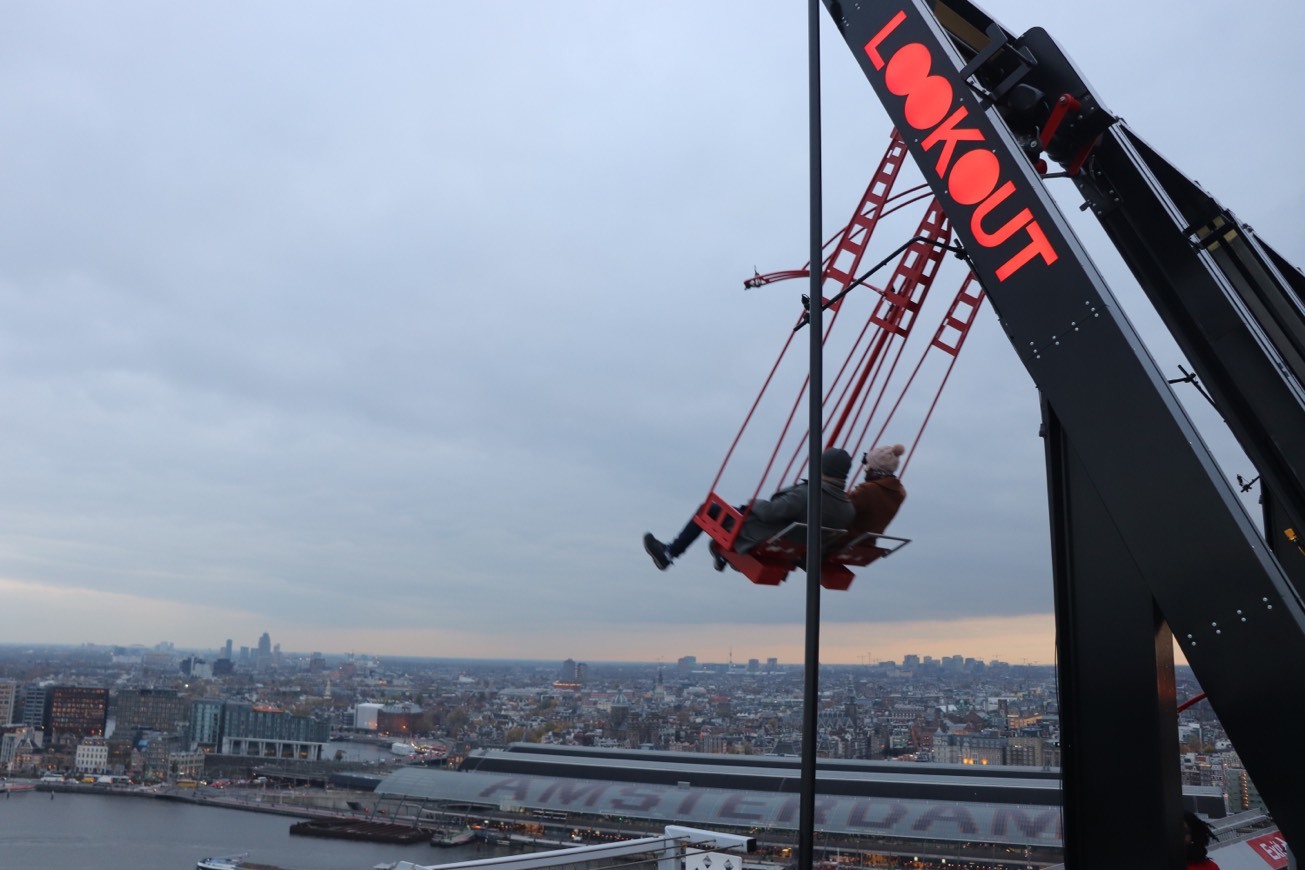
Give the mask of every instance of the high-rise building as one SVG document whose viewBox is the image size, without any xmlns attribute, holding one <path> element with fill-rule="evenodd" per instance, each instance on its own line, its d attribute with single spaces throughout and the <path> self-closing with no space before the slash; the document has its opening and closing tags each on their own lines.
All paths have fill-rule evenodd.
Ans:
<svg viewBox="0 0 1305 870">
<path fill-rule="evenodd" d="M 564 683 L 575 683 L 577 667 L 575 660 L 569 658 L 564 660 L 559 670 L 558 681 Z"/>
<path fill-rule="evenodd" d="M 221 746 L 223 701 L 214 699 L 203 699 L 192 702 L 190 709 L 190 723 L 192 740 L 198 745 L 207 749 L 216 750 Z"/>
<path fill-rule="evenodd" d="M 232 659 L 233 651 L 233 639 L 227 639 L 225 643 L 224 657 L 229 660 Z"/>
<path fill-rule="evenodd" d="M 73 686 L 53 686 L 46 692 L 43 725 L 46 736 L 45 744 L 49 746 L 63 743 L 74 744 L 86 737 L 103 737 L 107 723 L 108 701 L 108 690 L 104 688 Z"/>
<path fill-rule="evenodd" d="M 186 729 L 191 720 L 190 703 L 176 689 L 125 689 L 117 692 L 115 704 L 115 733 L 125 733 L 129 735 L 138 730 L 148 730 L 169 733 L 179 733 Z"/>
<path fill-rule="evenodd" d="M 269 632 L 264 632 L 259 639 L 258 650 L 259 657 L 266 657 L 271 655 L 272 651 L 272 646 Z"/>
<path fill-rule="evenodd" d="M 23 688 L 23 704 L 21 717 L 18 721 L 28 725 L 35 729 L 42 729 L 45 715 L 45 704 L 48 686 L 42 685 L 30 685 Z"/>
<path fill-rule="evenodd" d="M 201 658 L 191 655 L 182 660 L 179 666 L 181 673 L 196 680 L 207 679 L 211 679 L 213 675 L 213 665 Z"/>
<path fill-rule="evenodd" d="M 0 725 L 8 724 L 16 721 L 15 717 L 18 695 L 18 684 L 12 680 L 0 680 Z"/>
</svg>

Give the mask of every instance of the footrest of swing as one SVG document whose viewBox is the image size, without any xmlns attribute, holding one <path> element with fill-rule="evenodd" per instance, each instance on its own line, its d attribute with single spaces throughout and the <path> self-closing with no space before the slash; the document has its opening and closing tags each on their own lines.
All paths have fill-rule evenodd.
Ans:
<svg viewBox="0 0 1305 870">
<path fill-rule="evenodd" d="M 882 534 L 865 533 L 848 543 L 828 549 L 824 556 L 826 563 L 836 563 L 844 565 L 863 567 L 868 565 L 880 558 L 890 555 L 910 543 L 910 539 Z"/>
<path fill-rule="evenodd" d="M 821 566 L 821 572 L 820 583 L 823 588 L 838 591 L 847 591 L 855 578 L 853 572 L 843 565 L 831 562 L 824 562 Z"/>
<path fill-rule="evenodd" d="M 785 580 L 794 566 L 791 561 L 782 561 L 771 559 L 758 558 L 752 553 L 736 553 L 722 548 L 719 553 L 737 570 L 742 573 L 754 584 L 777 586 Z"/>
<path fill-rule="evenodd" d="M 743 516 L 741 512 L 714 492 L 711 492 L 694 518 L 694 522 L 701 528 L 725 551 L 731 550 L 743 524 Z"/>
</svg>

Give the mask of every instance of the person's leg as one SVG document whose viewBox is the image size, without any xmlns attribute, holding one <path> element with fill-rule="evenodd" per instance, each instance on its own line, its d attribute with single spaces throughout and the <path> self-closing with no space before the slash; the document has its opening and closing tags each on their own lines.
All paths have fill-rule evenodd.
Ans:
<svg viewBox="0 0 1305 870">
<path fill-rule="evenodd" d="M 700 536 L 704 530 L 691 518 L 677 536 L 667 546 L 667 553 L 672 559 L 677 558 L 685 552 Z"/>
<path fill-rule="evenodd" d="M 675 538 L 668 544 L 663 543 L 650 533 L 646 533 L 643 540 L 645 549 L 659 570 L 665 570 L 673 560 L 679 558 L 697 539 L 702 533 L 702 529 L 692 517 Z M 719 514 L 719 507 L 713 506 L 710 511 L 713 516 Z"/>
</svg>

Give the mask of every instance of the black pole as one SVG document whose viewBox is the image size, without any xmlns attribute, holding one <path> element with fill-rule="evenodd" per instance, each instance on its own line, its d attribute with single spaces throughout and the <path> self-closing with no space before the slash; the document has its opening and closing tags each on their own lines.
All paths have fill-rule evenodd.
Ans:
<svg viewBox="0 0 1305 870">
<path fill-rule="evenodd" d="M 822 298 L 823 280 L 822 257 L 823 238 L 822 219 L 819 12 L 820 0 L 808 0 L 809 84 L 810 287 L 808 309 L 810 349 L 807 559 L 803 727 L 801 768 L 798 869 L 812 870 L 814 859 L 814 821 L 816 786 L 817 720 L 819 692 L 819 646 L 822 528 L 820 459 L 823 447 L 822 382 Z"/>
</svg>

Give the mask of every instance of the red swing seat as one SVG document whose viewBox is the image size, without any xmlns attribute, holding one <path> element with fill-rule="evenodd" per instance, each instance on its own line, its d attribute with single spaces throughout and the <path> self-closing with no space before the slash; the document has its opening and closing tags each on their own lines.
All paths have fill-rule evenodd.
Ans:
<svg viewBox="0 0 1305 870">
<path fill-rule="evenodd" d="M 754 584 L 776 586 L 785 581 L 792 570 L 806 568 L 806 523 L 792 522 L 779 532 L 743 553 L 735 551 L 734 546 L 745 518 L 740 510 L 726 502 L 713 492 L 695 517 L 695 521 L 716 542 L 718 554 Z M 844 591 L 849 588 L 855 576 L 849 567 L 864 567 L 910 543 L 908 539 L 866 533 L 847 543 L 840 543 L 845 536 L 844 529 L 823 529 L 825 544 L 821 567 L 821 584 L 825 589 Z M 897 543 L 886 547 L 879 543 L 884 540 Z"/>
</svg>

